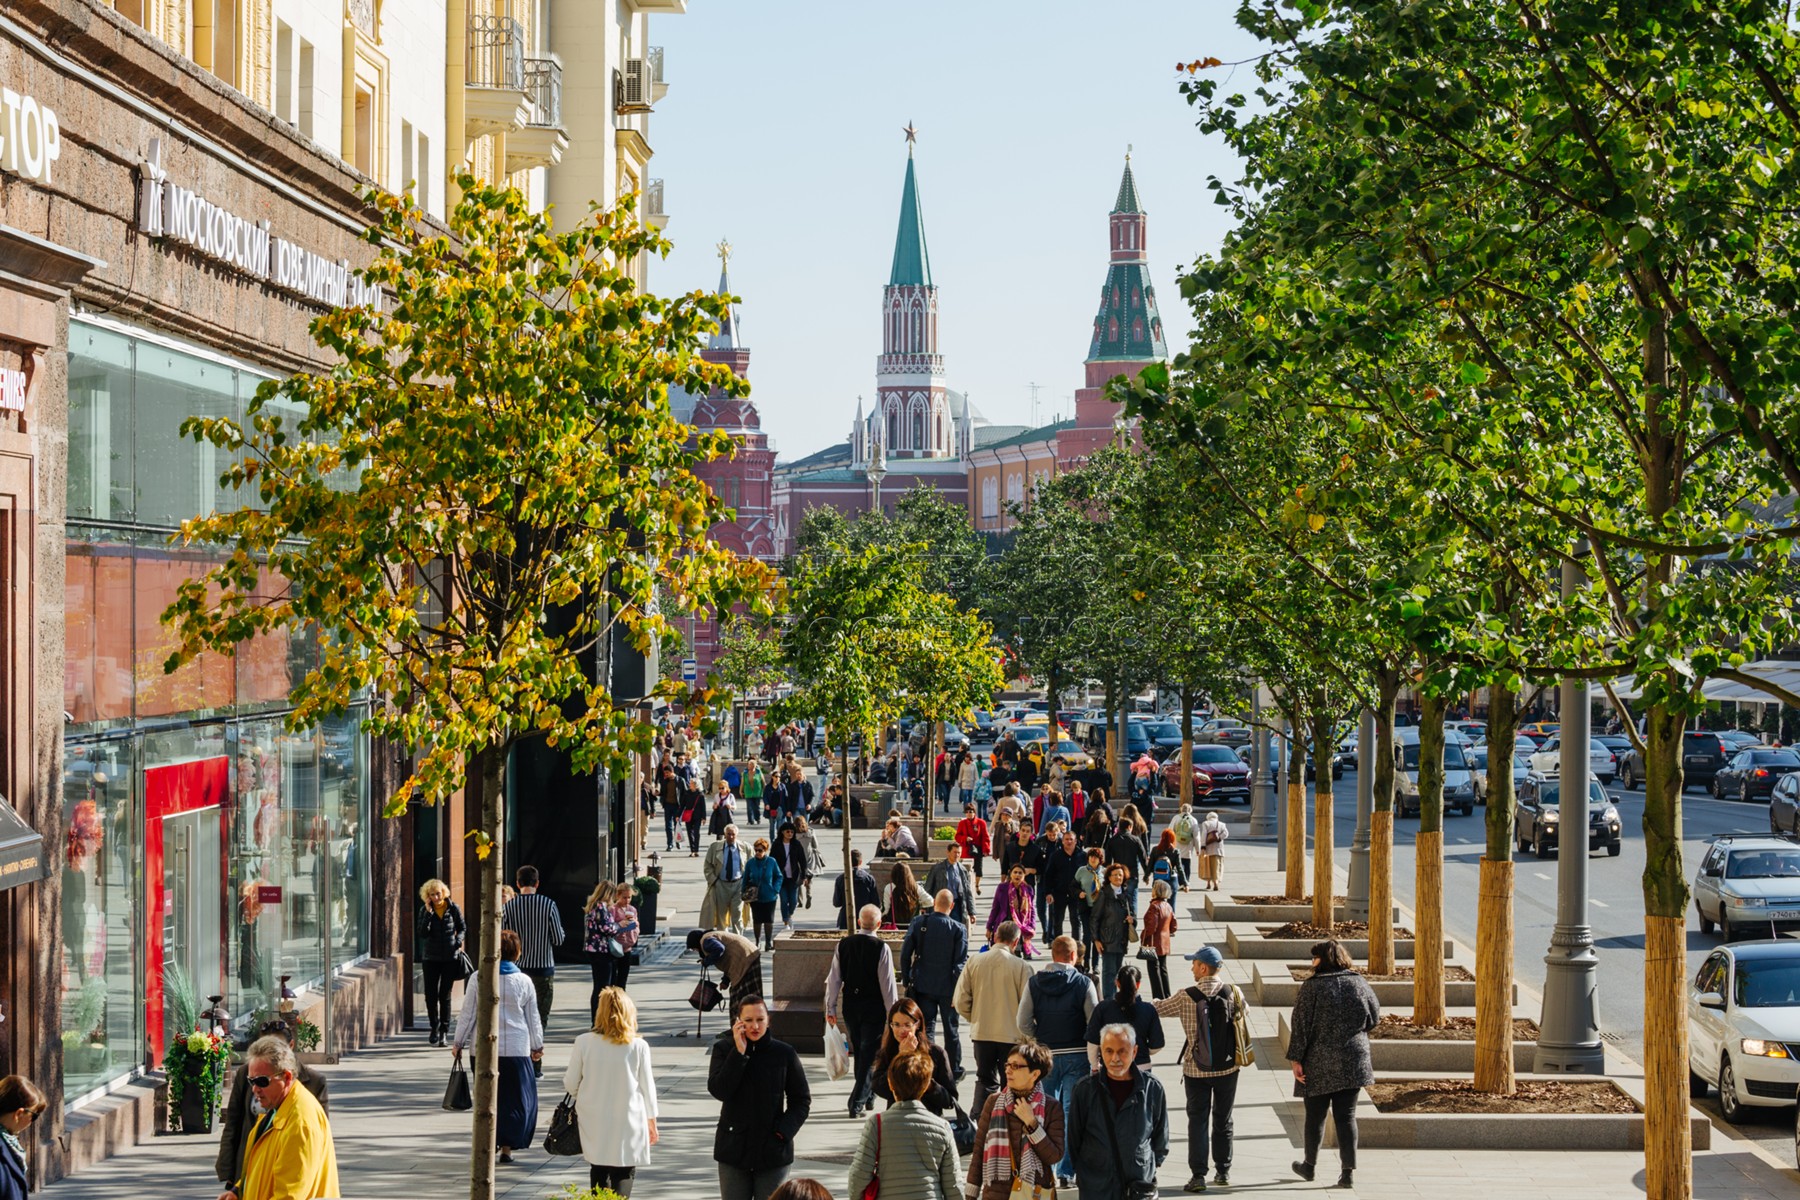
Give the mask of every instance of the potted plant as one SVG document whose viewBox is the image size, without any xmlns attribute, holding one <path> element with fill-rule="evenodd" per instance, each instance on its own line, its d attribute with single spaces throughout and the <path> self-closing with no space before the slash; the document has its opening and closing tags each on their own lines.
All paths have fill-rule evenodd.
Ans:
<svg viewBox="0 0 1800 1200">
<path fill-rule="evenodd" d="M 658 915 L 659 897 L 661 882 L 659 878 L 649 875 L 637 877 L 633 885 L 636 894 L 635 903 L 638 913 L 640 938 L 654 934 Z"/>
<path fill-rule="evenodd" d="M 197 1001 L 191 981 L 177 964 L 165 968 L 165 993 L 175 1033 L 166 1049 L 163 1064 L 167 1084 L 171 1128 L 183 1134 L 209 1134 L 231 1058 L 231 1041 L 219 1030 L 200 1030 Z"/>
</svg>

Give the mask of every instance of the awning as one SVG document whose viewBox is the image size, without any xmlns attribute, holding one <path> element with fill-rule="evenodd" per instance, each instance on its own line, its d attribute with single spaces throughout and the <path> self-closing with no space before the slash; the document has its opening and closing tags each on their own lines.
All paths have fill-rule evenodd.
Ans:
<svg viewBox="0 0 1800 1200">
<path fill-rule="evenodd" d="M 1713 678 L 1706 681 L 1701 692 L 1707 700 L 1770 704 L 1781 703 L 1779 696 L 1738 681 Z M 1765 659 L 1746 664 L 1740 669 L 1744 674 L 1763 679 L 1792 691 L 1800 692 L 1800 663 L 1792 660 Z M 1639 699 L 1642 693 L 1632 676 L 1623 676 L 1614 682 L 1614 690 L 1621 700 Z M 1608 701 L 1604 687 L 1597 682 L 1590 685 L 1590 694 L 1595 700 Z"/>
<path fill-rule="evenodd" d="M 0 890 L 43 879 L 47 874 L 43 836 L 27 825 L 4 799 L 0 796 Z"/>
</svg>

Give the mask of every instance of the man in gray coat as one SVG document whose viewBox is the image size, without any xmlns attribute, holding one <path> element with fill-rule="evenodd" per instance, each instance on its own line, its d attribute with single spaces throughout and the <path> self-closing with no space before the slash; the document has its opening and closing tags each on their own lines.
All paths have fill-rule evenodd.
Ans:
<svg viewBox="0 0 1800 1200">
<path fill-rule="evenodd" d="M 949 891 L 953 901 L 952 913 L 966 925 L 973 924 L 975 917 L 973 880 L 968 867 L 962 862 L 962 846 L 953 840 L 945 846 L 946 856 L 944 860 L 932 866 L 925 882 L 926 891 L 935 897 L 939 892 Z"/>
<path fill-rule="evenodd" d="M 1075 1086 L 1065 1121 L 1065 1148 L 1074 1165 L 1081 1200 L 1124 1200 L 1126 1181 L 1153 1183 L 1170 1146 L 1165 1092 L 1157 1078 L 1136 1068 L 1136 1031 L 1130 1024 L 1120 1023 L 1105 1026 L 1101 1031 L 1101 1057 L 1105 1070 L 1088 1076 Z"/>
<path fill-rule="evenodd" d="M 968 955 L 968 924 L 953 915 L 954 901 L 951 891 L 942 889 L 935 894 L 933 911 L 913 919 L 901 948 L 899 974 L 901 987 L 909 988 L 923 1015 L 925 1031 L 929 1034 L 941 1014 L 943 1033 L 942 1042 L 956 1080 L 963 1078 L 958 1015 L 952 1001 Z"/>
</svg>

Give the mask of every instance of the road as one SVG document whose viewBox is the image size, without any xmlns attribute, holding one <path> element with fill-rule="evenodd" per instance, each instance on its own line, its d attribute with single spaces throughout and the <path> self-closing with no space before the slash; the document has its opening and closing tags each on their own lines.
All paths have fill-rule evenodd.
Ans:
<svg viewBox="0 0 1800 1200">
<path fill-rule="evenodd" d="M 1590 921 L 1599 961 L 1598 987 L 1602 1038 L 1642 1062 L 1644 1023 L 1644 939 L 1641 875 L 1646 861 L 1642 829 L 1643 791 L 1607 788 L 1620 812 L 1624 843 L 1619 858 L 1600 852 L 1589 857 Z M 1556 920 L 1556 863 L 1553 856 L 1541 861 L 1525 852 L 1515 866 L 1515 977 L 1541 994 L 1545 974 L 1544 958 Z M 1446 816 L 1444 843 L 1445 922 L 1448 932 L 1465 945 L 1475 945 L 1479 863 L 1483 852 L 1485 808 L 1477 807 L 1472 817 Z M 1691 877 L 1710 835 L 1767 833 L 1766 804 L 1714 800 L 1696 787 L 1684 795 L 1684 858 Z M 1742 1129 L 1786 1162 L 1794 1158 L 1794 1108 L 1758 1110 Z M 1416 817 L 1395 822 L 1394 891 L 1402 904 L 1414 903 Z M 1339 866 L 1347 872 L 1354 828 L 1356 775 L 1352 771 L 1334 785 L 1334 824 Z M 1687 942 L 1690 975 L 1721 940 L 1701 933 L 1690 905 Z M 1716 1099 L 1708 1099 L 1703 1106 L 1716 1116 Z"/>
</svg>

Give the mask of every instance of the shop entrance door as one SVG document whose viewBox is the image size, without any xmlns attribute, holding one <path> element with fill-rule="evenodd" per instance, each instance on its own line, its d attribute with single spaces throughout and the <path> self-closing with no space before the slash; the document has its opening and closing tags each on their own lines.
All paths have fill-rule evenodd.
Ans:
<svg viewBox="0 0 1800 1200">
<path fill-rule="evenodd" d="M 163 939 L 165 964 L 180 966 L 193 982 L 200 1012 L 207 1007 L 207 996 L 224 993 L 220 867 L 222 851 L 220 809 L 209 808 L 163 817 L 162 826 L 164 916 Z M 188 1031 L 171 1029 L 172 1007 L 165 1006 L 165 1038 Z"/>
</svg>

